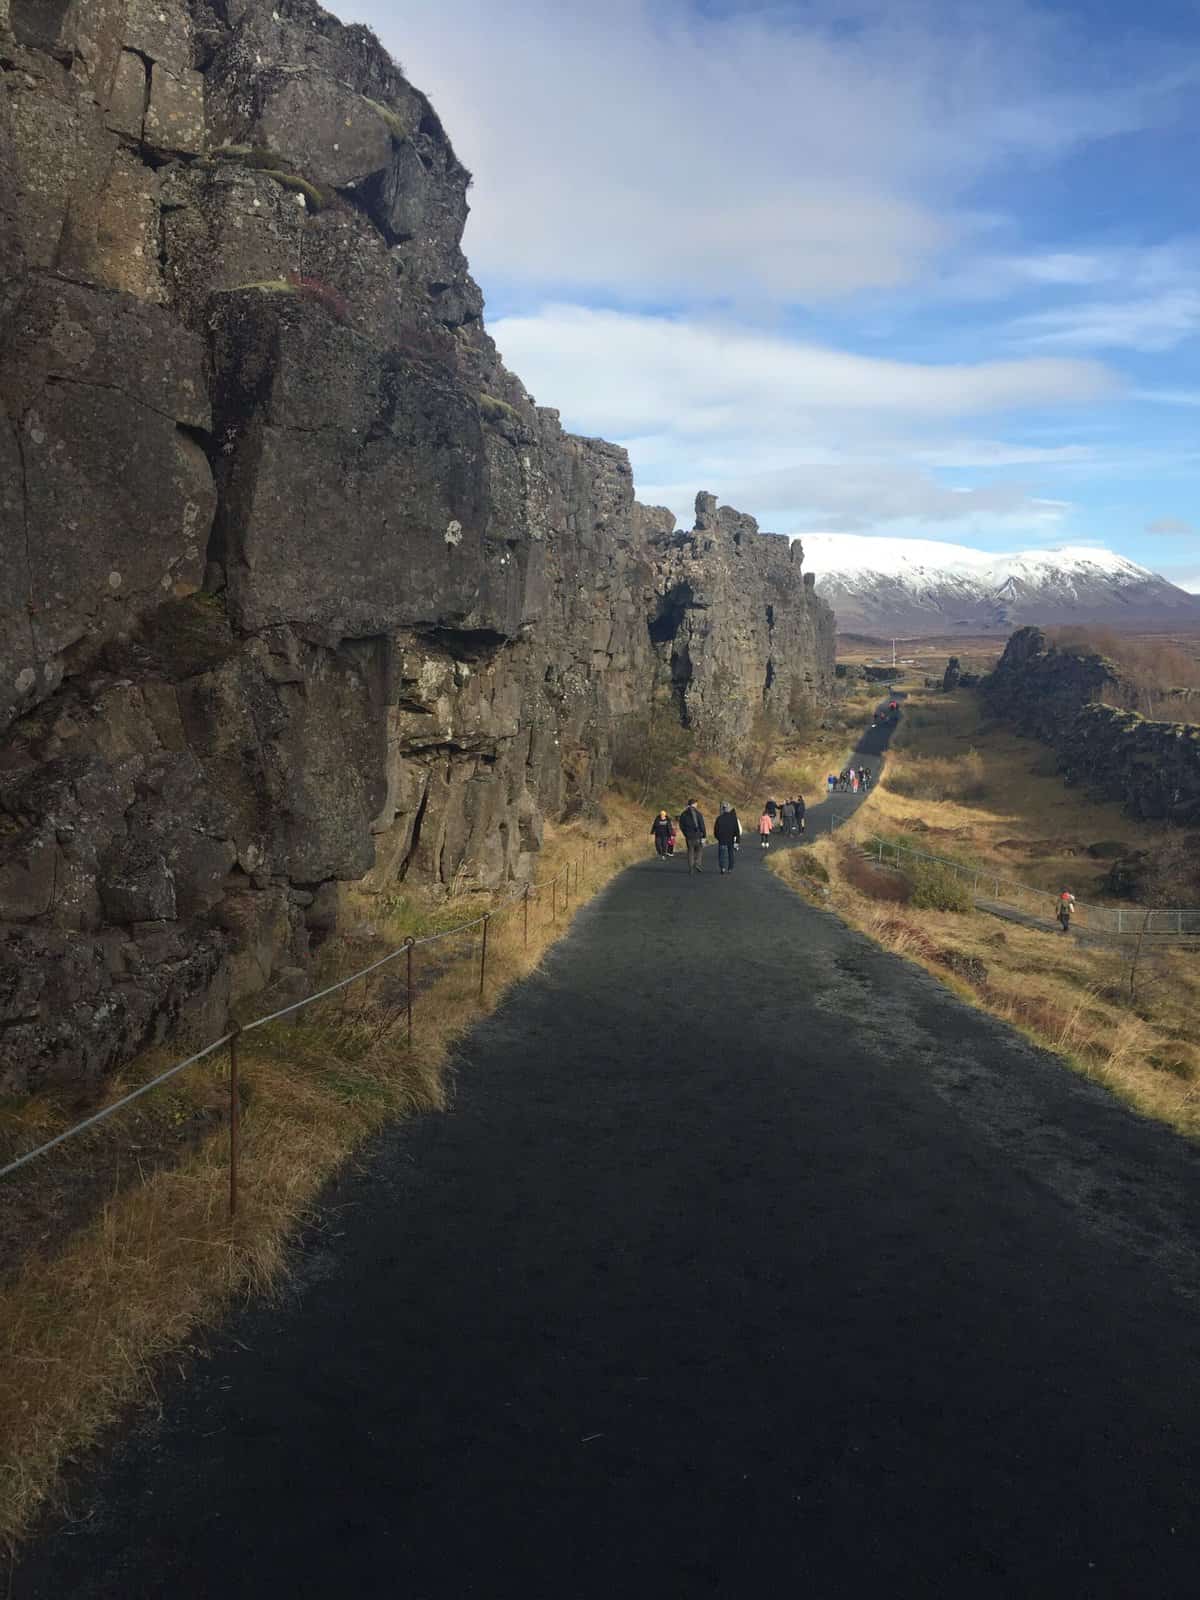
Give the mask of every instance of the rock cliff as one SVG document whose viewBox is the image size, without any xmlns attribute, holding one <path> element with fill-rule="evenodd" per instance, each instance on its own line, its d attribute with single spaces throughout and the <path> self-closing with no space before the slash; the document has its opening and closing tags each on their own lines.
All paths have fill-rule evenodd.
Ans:
<svg viewBox="0 0 1200 1600">
<path fill-rule="evenodd" d="M 783 727 L 801 726 L 828 697 L 834 670 L 835 626 L 832 610 L 815 593 L 812 575 L 803 573 L 801 544 L 760 530 L 753 518 L 717 504 L 714 495 L 699 493 L 693 531 L 659 534 L 656 587 L 660 598 L 649 630 L 676 695 L 684 724 L 695 730 L 701 743 L 728 754 L 742 747 L 761 711 Z"/>
<path fill-rule="evenodd" d="M 1131 815 L 1189 826 L 1200 822 L 1200 725 L 1151 721 L 1119 705 L 1130 693 L 1114 664 L 1096 654 L 1049 646 L 1040 630 L 1026 627 L 1013 634 L 995 671 L 982 681 L 981 690 L 990 712 L 1049 744 L 1057 752 L 1066 782 L 1084 786 L 1098 797 L 1120 801 Z"/>
<path fill-rule="evenodd" d="M 832 667 L 832 620 L 801 579 L 800 553 L 705 499 L 695 534 L 678 540 L 669 514 L 638 506 L 623 450 L 567 434 L 498 361 L 461 248 L 469 179 L 434 111 L 364 28 L 344 26 L 308 0 L 0 0 L 0 696 L 0 1091 L 98 1074 L 181 1025 L 219 1028 L 230 1003 L 304 961 L 334 920 L 339 881 L 446 883 L 459 874 L 487 887 L 528 873 L 547 819 L 592 806 L 609 778 L 615 731 L 647 699 L 672 627 L 691 665 L 674 664 L 684 715 L 732 748 L 762 702 L 785 713 L 822 690 Z"/>
</svg>

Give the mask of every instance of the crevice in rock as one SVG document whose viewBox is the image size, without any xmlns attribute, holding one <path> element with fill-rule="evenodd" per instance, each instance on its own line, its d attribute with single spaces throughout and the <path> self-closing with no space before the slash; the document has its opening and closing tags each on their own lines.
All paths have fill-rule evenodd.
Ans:
<svg viewBox="0 0 1200 1600">
<path fill-rule="evenodd" d="M 648 623 L 650 641 L 655 644 L 665 644 L 673 641 L 678 635 L 687 611 L 694 607 L 694 594 L 690 583 L 684 582 L 675 585 L 662 596 L 657 613 Z"/>
<path fill-rule="evenodd" d="M 417 631 L 422 639 L 442 650 L 457 662 L 476 664 L 496 654 L 510 643 L 508 635 L 493 629 L 468 629 L 460 630 L 437 626 Z"/>
<path fill-rule="evenodd" d="M 404 881 L 415 858 L 420 842 L 422 828 L 432 785 L 432 773 L 428 777 L 418 805 L 408 849 L 397 873 L 398 881 Z"/>
</svg>

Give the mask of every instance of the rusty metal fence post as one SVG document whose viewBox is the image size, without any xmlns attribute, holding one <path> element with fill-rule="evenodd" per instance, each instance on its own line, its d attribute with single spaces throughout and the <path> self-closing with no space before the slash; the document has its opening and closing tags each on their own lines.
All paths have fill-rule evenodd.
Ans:
<svg viewBox="0 0 1200 1600">
<path fill-rule="evenodd" d="M 523 896 L 523 936 L 524 946 L 527 950 L 529 941 L 529 904 L 530 886 L 526 884 Z"/>
<path fill-rule="evenodd" d="M 552 921 L 557 921 L 557 876 L 551 879 L 552 901 Z"/>
<path fill-rule="evenodd" d="M 230 1064 L 229 1081 L 229 1213 L 231 1221 L 236 1215 L 238 1195 L 238 1165 L 240 1145 L 239 1060 L 239 1048 L 241 1025 L 235 1022 L 229 1043 Z"/>
<path fill-rule="evenodd" d="M 413 951 L 415 943 L 414 937 L 410 935 L 404 939 L 404 946 L 406 953 L 406 1003 L 407 1043 L 410 1050 L 413 1042 Z"/>
<path fill-rule="evenodd" d="M 491 913 L 484 913 L 482 923 L 479 987 L 479 997 L 481 1002 L 484 998 L 485 990 L 486 968 L 488 944 L 488 935 L 491 917 Z"/>
</svg>

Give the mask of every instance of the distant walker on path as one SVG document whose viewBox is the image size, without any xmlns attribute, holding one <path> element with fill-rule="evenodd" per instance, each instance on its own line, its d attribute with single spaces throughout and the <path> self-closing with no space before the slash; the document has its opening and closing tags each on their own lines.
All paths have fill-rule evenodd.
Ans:
<svg viewBox="0 0 1200 1600">
<path fill-rule="evenodd" d="M 737 848 L 741 833 L 740 823 L 735 809 L 723 802 L 714 825 L 714 833 L 718 846 L 719 869 L 722 875 L 732 871 L 735 865 Z"/>
<path fill-rule="evenodd" d="M 694 798 L 680 815 L 679 822 L 687 848 L 689 872 L 702 872 L 702 852 L 706 834 L 706 825 L 703 817 Z"/>
<path fill-rule="evenodd" d="M 651 830 L 657 854 L 660 859 L 666 859 L 670 853 L 669 845 L 674 836 L 675 827 L 666 810 L 660 810 L 652 823 Z"/>
</svg>

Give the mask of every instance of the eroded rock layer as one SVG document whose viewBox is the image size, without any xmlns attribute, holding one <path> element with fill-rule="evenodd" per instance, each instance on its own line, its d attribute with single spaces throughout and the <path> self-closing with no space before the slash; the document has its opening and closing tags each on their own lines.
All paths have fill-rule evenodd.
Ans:
<svg viewBox="0 0 1200 1600">
<path fill-rule="evenodd" d="M 449 883 L 456 875 L 488 887 L 528 873 L 546 820 L 591 806 L 609 779 L 616 730 L 645 703 L 664 653 L 662 618 L 688 594 L 681 633 L 691 664 L 680 705 L 711 743 L 732 749 L 763 701 L 785 717 L 831 673 L 831 620 L 800 578 L 800 554 L 705 501 L 695 536 L 677 541 L 670 514 L 638 506 L 623 450 L 567 434 L 500 364 L 461 250 L 468 179 L 434 111 L 364 28 L 343 26 L 309 0 L 0 0 L 0 731 L 0 1091 L 99 1073 L 187 1021 L 218 1029 L 232 1001 L 297 970 L 336 917 L 337 884 Z"/>
</svg>

